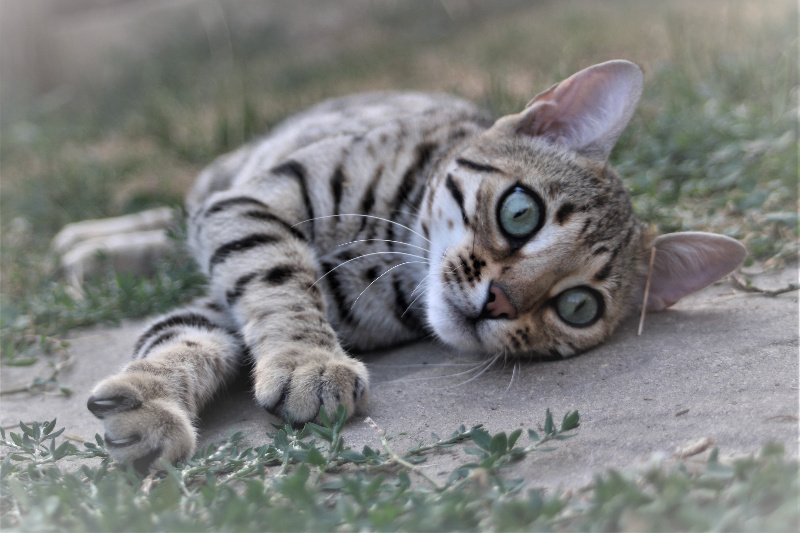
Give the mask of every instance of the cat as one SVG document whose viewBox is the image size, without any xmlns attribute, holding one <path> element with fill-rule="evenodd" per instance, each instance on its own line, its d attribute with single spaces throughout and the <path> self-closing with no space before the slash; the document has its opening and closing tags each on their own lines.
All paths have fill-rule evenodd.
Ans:
<svg viewBox="0 0 800 533">
<path fill-rule="evenodd" d="M 649 284 L 646 309 L 659 311 L 736 269 L 744 259 L 746 249 L 731 237 L 690 231 L 656 236 L 634 216 L 629 194 L 606 160 L 633 113 L 642 92 L 643 74 L 635 64 L 616 59 L 584 69 L 535 97 L 522 111 L 496 120 L 474 105 L 456 97 L 434 94 L 389 92 L 355 95 L 325 102 L 286 120 L 267 136 L 218 159 L 200 175 L 188 198 L 188 243 L 209 284 L 207 297 L 155 320 L 136 341 L 133 362 L 92 389 L 87 408 L 104 423 L 107 448 L 114 459 L 145 470 L 162 460 L 173 463 L 189 458 L 197 445 L 195 422 L 201 409 L 245 366 L 251 367 L 255 401 L 268 411 L 294 424 L 317 420 L 321 407 L 329 411 L 343 403 L 349 414 L 365 411 L 369 393 L 368 367 L 351 353 L 406 343 L 431 334 L 455 349 L 507 355 L 542 354 L 559 357 L 574 355 L 604 341 L 631 309 L 642 305 L 645 283 Z"/>
</svg>

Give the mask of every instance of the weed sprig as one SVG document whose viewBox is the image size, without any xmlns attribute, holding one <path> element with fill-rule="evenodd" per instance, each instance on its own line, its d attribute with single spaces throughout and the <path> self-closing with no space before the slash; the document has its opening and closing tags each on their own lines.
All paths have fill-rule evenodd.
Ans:
<svg viewBox="0 0 800 533">
<path fill-rule="evenodd" d="M 271 443 L 245 448 L 241 432 L 221 443 L 208 445 L 183 465 L 165 465 L 143 477 L 130 468 L 113 465 L 100 435 L 80 449 L 69 441 L 57 442 L 64 429 L 55 430 L 56 421 L 20 425 L 22 434 L 0 432 L 0 443 L 7 451 L 0 465 L 0 526 L 9 531 L 92 531 L 263 530 L 266 524 L 277 530 L 465 530 L 470 531 L 543 530 L 795 530 L 800 523 L 797 506 L 798 490 L 797 463 L 784 461 L 782 447 L 767 445 L 761 455 L 724 464 L 715 451 L 699 473 L 681 463 L 674 467 L 656 467 L 636 476 L 610 471 L 573 496 L 526 488 L 522 479 L 509 479 L 506 467 L 532 453 L 552 450 L 552 443 L 571 437 L 580 423 L 577 411 L 566 414 L 559 426 L 548 409 L 540 434 L 529 429 L 527 446 L 518 444 L 523 430 L 491 434 L 479 425 L 467 429 L 462 425 L 446 439 L 432 433 L 433 442 L 419 442 L 402 454 L 393 449 L 395 439 L 377 426 L 383 452 L 365 445 L 360 453 L 346 445 L 342 433 L 347 413 L 341 407 L 330 418 L 322 414 L 320 424 L 306 424 L 301 430 L 285 424 L 268 434 Z M 457 447 L 475 459 L 456 466 L 443 482 L 426 473 L 417 484 L 412 479 L 424 471 L 427 457 Z M 70 461 L 84 463 L 72 469 Z"/>
</svg>

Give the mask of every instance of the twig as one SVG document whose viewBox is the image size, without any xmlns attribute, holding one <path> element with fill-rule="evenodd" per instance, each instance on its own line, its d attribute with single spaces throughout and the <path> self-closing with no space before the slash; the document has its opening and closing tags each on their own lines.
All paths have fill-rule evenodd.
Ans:
<svg viewBox="0 0 800 533">
<path fill-rule="evenodd" d="M 772 290 L 764 289 L 754 286 L 750 280 L 745 280 L 744 282 L 731 273 L 731 282 L 734 287 L 742 291 L 761 294 L 767 296 L 774 297 L 784 293 L 795 291 L 800 289 L 800 284 L 794 283 L 790 283 L 786 286 L 781 288 Z"/>
<path fill-rule="evenodd" d="M 74 361 L 74 356 L 70 356 L 57 363 L 52 364 L 52 372 L 48 379 L 36 378 L 29 384 L 24 386 L 18 386 L 10 389 L 0 390 L 0 396 L 20 393 L 25 392 L 33 392 L 39 389 L 44 389 L 48 383 L 57 384 L 56 378 L 63 369 Z M 65 354 L 69 355 L 65 348 Z M 42 381 L 37 383 L 37 379 Z"/>
<path fill-rule="evenodd" d="M 418 465 L 414 465 L 406 461 L 390 448 L 385 436 L 385 431 L 378 426 L 370 417 L 367 417 L 364 422 L 377 431 L 380 440 L 383 447 L 392 459 L 399 464 L 422 477 L 432 485 L 437 491 L 441 492 L 443 489 L 437 482 L 423 471 Z"/>
<path fill-rule="evenodd" d="M 646 311 L 649 295 L 650 285 L 653 271 L 656 248 L 654 245 L 651 249 L 651 253 L 648 272 L 644 294 L 641 313 L 637 335 L 637 336 L 641 336 L 643 329 L 643 327 Z"/>
</svg>

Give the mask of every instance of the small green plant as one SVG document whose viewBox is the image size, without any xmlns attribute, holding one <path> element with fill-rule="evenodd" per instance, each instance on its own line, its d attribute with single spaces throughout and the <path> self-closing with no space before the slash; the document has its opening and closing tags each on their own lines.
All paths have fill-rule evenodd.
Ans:
<svg viewBox="0 0 800 533">
<path fill-rule="evenodd" d="M 389 445 L 393 439 L 375 425 L 383 451 L 366 446 L 359 452 L 347 446 L 341 434 L 347 415 L 342 405 L 330 418 L 321 410 L 321 425 L 309 423 L 300 430 L 284 424 L 268 435 L 272 442 L 258 447 L 242 447 L 242 434 L 235 434 L 224 443 L 208 445 L 184 465 L 165 465 L 143 477 L 129 468 L 112 465 L 100 435 L 81 450 L 69 441 L 57 442 L 64 429 L 55 431 L 56 421 L 20 425 L 21 434 L 0 432 L 0 445 L 9 449 L 0 468 L 0 487 L 2 491 L 2 527 L 23 530 L 261 530 L 265 523 L 278 530 L 328 530 L 346 525 L 358 529 L 475 529 L 494 516 L 510 525 L 502 507 L 523 501 L 536 503 L 520 516 L 528 523 L 556 515 L 567 502 L 556 496 L 544 496 L 536 491 L 522 495 L 522 480 L 507 481 L 502 468 L 533 452 L 546 450 L 544 443 L 571 437 L 579 424 L 578 412 L 569 413 L 558 427 L 548 409 L 542 436 L 529 431 L 530 445 L 516 445 L 523 431 L 491 435 L 479 425 L 467 430 L 463 425 L 445 439 L 433 435 L 433 443 L 420 442 L 401 455 Z M 458 466 L 442 484 L 424 472 L 424 464 L 431 453 L 460 446 L 477 460 Z M 57 464 L 65 458 L 85 462 L 76 473 Z M 85 463 L 100 460 L 99 466 Z"/>
<path fill-rule="evenodd" d="M 491 434 L 479 425 L 468 429 L 462 426 L 445 439 L 433 434 L 431 443 L 419 442 L 402 454 L 392 449 L 394 439 L 370 420 L 383 450 L 366 446 L 359 452 L 347 446 L 342 434 L 347 414 L 342 406 L 329 418 L 322 412 L 320 425 L 310 423 L 299 429 L 286 424 L 267 434 L 271 443 L 245 448 L 240 432 L 220 444 L 210 444 L 183 465 L 160 465 L 160 470 L 141 473 L 112 463 L 99 434 L 81 449 L 67 441 L 57 442 L 64 429 L 55 430 L 56 421 L 20 425 L 21 434 L 0 432 L 0 445 L 7 451 L 0 465 L 0 527 L 18 531 L 177 531 L 218 530 L 261 531 L 265 529 L 303 531 L 349 530 L 474 531 L 545 530 L 573 531 L 670 530 L 770 531 L 795 530 L 800 525 L 797 463 L 784 460 L 782 446 L 767 444 L 761 455 L 723 464 L 715 450 L 703 468 L 690 468 L 685 464 L 655 467 L 637 475 L 608 471 L 587 488 L 570 495 L 538 490 L 508 476 L 507 467 L 532 453 L 554 449 L 543 445 L 571 437 L 579 426 L 578 411 L 567 413 L 559 426 L 548 409 L 541 434 L 528 430 L 528 445 L 518 444 L 523 431 Z M 443 482 L 424 472 L 428 457 L 457 447 L 475 460 L 455 466 Z"/>
</svg>

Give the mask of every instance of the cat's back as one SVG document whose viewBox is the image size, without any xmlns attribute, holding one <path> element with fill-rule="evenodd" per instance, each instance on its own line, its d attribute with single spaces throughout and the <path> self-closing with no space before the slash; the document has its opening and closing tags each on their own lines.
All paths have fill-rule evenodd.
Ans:
<svg viewBox="0 0 800 533">
<path fill-rule="evenodd" d="M 201 174 L 186 201 L 190 211 L 213 191 L 236 187 L 251 177 L 288 159 L 297 152 L 312 146 L 323 145 L 324 141 L 339 137 L 359 138 L 371 133 L 392 136 L 410 146 L 421 141 L 426 131 L 434 131 L 468 121 L 487 127 L 493 122 L 491 116 L 473 103 L 451 95 L 436 93 L 387 91 L 362 93 L 327 100 L 295 114 L 281 122 L 265 136 L 255 140 L 233 152 L 220 157 Z M 326 156 L 324 148 L 318 151 L 321 158 Z M 372 157 L 379 158 L 386 155 L 377 153 Z"/>
</svg>

